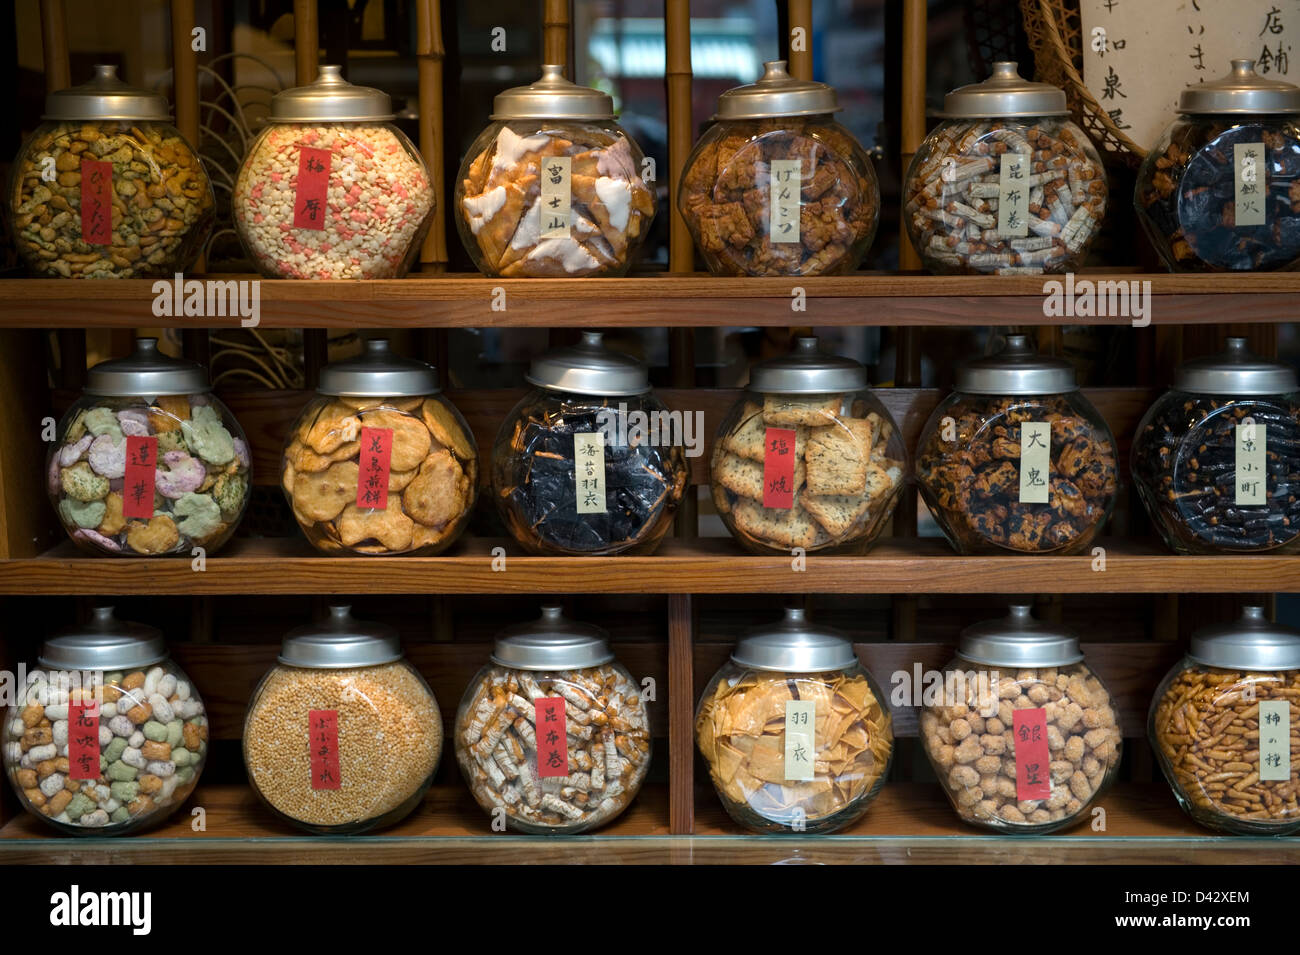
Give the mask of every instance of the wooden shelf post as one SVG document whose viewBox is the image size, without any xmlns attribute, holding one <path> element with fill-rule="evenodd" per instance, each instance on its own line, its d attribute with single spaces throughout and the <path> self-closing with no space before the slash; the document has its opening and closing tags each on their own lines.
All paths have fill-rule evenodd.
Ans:
<svg viewBox="0 0 1300 955">
<path fill-rule="evenodd" d="M 420 260 L 426 271 L 444 271 L 448 262 L 447 229 L 451 196 L 445 187 L 444 153 L 446 138 L 443 103 L 443 67 L 445 55 L 441 21 L 441 5 L 439 0 L 421 0 L 417 4 L 417 34 L 419 149 L 428 168 L 435 201 L 434 219 L 421 249 Z"/>
</svg>

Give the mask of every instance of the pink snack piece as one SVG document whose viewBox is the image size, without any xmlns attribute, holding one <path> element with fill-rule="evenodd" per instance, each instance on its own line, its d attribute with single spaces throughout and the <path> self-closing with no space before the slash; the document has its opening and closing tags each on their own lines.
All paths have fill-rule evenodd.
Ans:
<svg viewBox="0 0 1300 955">
<path fill-rule="evenodd" d="M 168 469 L 155 469 L 155 488 L 158 493 L 170 499 L 178 499 L 187 493 L 196 491 L 206 478 L 206 469 L 202 462 L 179 450 L 165 452 L 162 458 Z"/>
<path fill-rule="evenodd" d="M 94 435 L 87 434 L 71 445 L 66 445 L 61 448 L 57 456 L 56 463 L 58 467 L 69 467 L 78 462 L 94 440 Z"/>
<path fill-rule="evenodd" d="M 123 478 L 125 473 L 126 453 L 126 442 L 124 437 L 115 443 L 111 434 L 103 434 L 95 439 L 88 450 L 88 459 L 92 470 L 101 476 L 109 478 Z"/>
<path fill-rule="evenodd" d="M 115 541 L 93 530 L 80 528 L 72 533 L 73 540 L 82 540 L 108 551 L 116 553 L 121 551 L 121 546 Z"/>
</svg>

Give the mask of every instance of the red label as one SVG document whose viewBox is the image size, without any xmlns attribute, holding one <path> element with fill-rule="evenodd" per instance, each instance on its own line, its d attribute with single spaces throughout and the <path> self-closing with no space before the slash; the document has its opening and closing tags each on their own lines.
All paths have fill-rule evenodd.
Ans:
<svg viewBox="0 0 1300 955">
<path fill-rule="evenodd" d="M 88 159 L 83 159 L 81 163 L 80 206 L 82 239 L 88 243 L 98 245 L 110 245 L 112 241 L 111 200 L 113 167 L 111 162 Z"/>
<path fill-rule="evenodd" d="M 300 153 L 295 199 L 293 224 L 295 228 L 324 230 L 327 207 L 327 195 L 331 156 L 331 151 L 302 146 Z"/>
<path fill-rule="evenodd" d="M 1017 799 L 1023 801 L 1049 798 L 1051 794 L 1049 762 L 1050 761 L 1045 712 L 1043 708 L 1013 710 L 1014 753 L 1017 769 Z"/>
<path fill-rule="evenodd" d="M 157 438 L 152 436 L 126 436 L 126 461 L 123 488 L 123 517 L 150 520 L 154 513 L 155 479 L 158 462 L 157 453 Z"/>
<path fill-rule="evenodd" d="M 311 787 L 315 790 L 336 790 L 341 788 L 341 779 L 338 750 L 338 710 L 309 710 L 309 730 L 311 773 Z"/>
<path fill-rule="evenodd" d="M 393 429 L 362 427 L 360 437 L 359 463 L 360 467 L 356 503 L 357 508 L 386 509 L 393 435 Z"/>
<path fill-rule="evenodd" d="M 85 704 L 68 704 L 68 744 L 69 778 L 80 781 L 98 779 L 100 774 L 99 720 L 99 703 Z"/>
<path fill-rule="evenodd" d="M 763 506 L 767 508 L 791 509 L 793 505 L 796 440 L 796 430 L 767 427 L 765 431 L 764 447 Z"/>
<path fill-rule="evenodd" d="M 534 700 L 536 730 L 538 775 L 542 777 L 562 777 L 568 775 L 568 766 L 565 701 L 562 697 L 540 697 Z"/>
</svg>

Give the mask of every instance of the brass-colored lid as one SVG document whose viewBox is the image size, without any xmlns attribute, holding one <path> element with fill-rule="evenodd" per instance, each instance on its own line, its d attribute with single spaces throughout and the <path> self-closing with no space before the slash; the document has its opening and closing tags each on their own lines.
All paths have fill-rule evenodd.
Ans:
<svg viewBox="0 0 1300 955">
<path fill-rule="evenodd" d="M 834 88 L 822 83 L 795 79 L 788 74 L 786 60 L 764 62 L 764 75 L 755 83 L 734 88 L 720 95 L 715 120 L 729 120 L 825 114 L 841 110 Z"/>
<path fill-rule="evenodd" d="M 544 119 L 611 120 L 615 117 L 612 97 L 598 90 L 574 84 L 563 76 L 564 66 L 545 63 L 540 79 L 529 85 L 507 89 L 494 97 L 491 120 Z"/>
</svg>

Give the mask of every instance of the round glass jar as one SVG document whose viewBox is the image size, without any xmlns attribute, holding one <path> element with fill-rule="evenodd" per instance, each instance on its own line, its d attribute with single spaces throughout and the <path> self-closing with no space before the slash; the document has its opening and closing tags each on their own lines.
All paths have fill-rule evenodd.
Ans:
<svg viewBox="0 0 1300 955">
<path fill-rule="evenodd" d="M 1226 833 L 1284 835 L 1300 830 L 1300 678 L 1300 632 L 1267 621 L 1262 606 L 1246 606 L 1240 619 L 1230 624 L 1203 629 L 1192 635 L 1188 654 L 1165 676 L 1152 701 L 1148 723 L 1149 738 L 1162 770 L 1180 806 L 1199 824 Z"/>
<path fill-rule="evenodd" d="M 376 89 L 351 85 L 342 78 L 340 65 L 323 65 L 314 83 L 282 91 L 272 98 L 269 122 L 250 145 L 239 172 L 232 199 L 233 216 L 240 239 L 259 273 L 269 278 L 320 279 L 374 279 L 403 277 L 410 269 L 432 220 L 435 198 L 425 162 L 409 139 L 395 125 L 390 96 Z"/>
<path fill-rule="evenodd" d="M 1098 411 L 1077 388 L 1072 367 L 1064 360 L 1037 355 L 1023 335 L 1007 335 L 1004 349 L 994 355 L 968 362 L 958 370 L 955 391 L 938 405 L 922 431 L 916 465 L 917 480 L 925 503 L 958 553 L 1076 554 L 1086 549 L 1106 522 L 1115 500 L 1117 486 L 1114 437 Z"/>
<path fill-rule="evenodd" d="M 620 276 L 627 272 L 648 235 L 655 213 L 656 195 L 643 179 L 644 156 L 640 148 L 614 118 L 612 97 L 596 90 L 577 86 L 564 78 L 562 65 L 543 65 L 541 78 L 529 86 L 508 89 L 495 97 L 491 124 L 473 141 L 460 167 L 455 192 L 456 224 L 465 248 L 480 271 L 491 277 L 553 277 Z"/>
<path fill-rule="evenodd" d="M 197 545 L 211 555 L 229 540 L 244 512 L 251 483 L 251 459 L 244 433 L 224 404 L 212 394 L 205 370 L 197 364 L 159 353 L 156 338 L 140 338 L 131 356 L 102 362 L 89 371 L 83 394 L 62 417 L 47 455 L 47 490 L 61 522 L 77 546 L 94 553 L 122 556 L 190 556 Z"/>
<path fill-rule="evenodd" d="M 304 535 L 320 552 L 334 554 L 430 556 L 448 548 L 464 530 L 477 496 L 477 448 L 471 432 L 456 408 L 440 392 L 434 367 L 390 354 L 388 340 L 370 339 L 362 356 L 330 364 L 322 369 L 316 397 L 309 402 L 292 426 L 282 458 L 281 484 Z"/>
<path fill-rule="evenodd" d="M 1040 834 L 1064 828 L 1086 817 L 1090 806 L 1112 782 L 1120 764 L 1122 741 L 1116 709 L 1106 688 L 1084 662 L 1075 633 L 1033 619 L 1029 604 L 1016 604 L 1007 618 L 975 624 L 962 632 L 957 656 L 943 668 L 942 703 L 924 706 L 919 722 L 923 747 L 958 815 L 972 825 L 1007 832 Z"/>
<path fill-rule="evenodd" d="M 215 201 L 211 185 L 198 155 L 171 122 L 166 99 L 159 94 L 130 87 L 117 78 L 115 66 L 100 64 L 90 82 L 48 94 L 41 123 L 23 143 L 14 162 L 7 208 L 16 249 L 31 276 L 46 278 L 169 278 L 188 269 L 201 253 L 215 219 Z"/>
<path fill-rule="evenodd" d="M 1213 82 L 1190 85 L 1180 95 L 1177 117 L 1148 152 L 1137 174 L 1134 197 L 1137 215 L 1159 256 L 1170 271 L 1264 271 L 1295 268 L 1300 258 L 1300 87 L 1254 73 L 1255 60 L 1233 59 L 1231 73 Z"/>
<path fill-rule="evenodd" d="M 840 109 L 833 87 L 789 77 L 785 61 L 765 62 L 764 76 L 755 83 L 722 93 L 713 125 L 708 128 L 688 156 L 676 202 L 710 273 L 726 275 L 813 275 L 850 273 L 856 269 L 870 246 L 878 225 L 880 205 L 878 182 L 869 156 L 848 130 L 831 117 Z"/>
<path fill-rule="evenodd" d="M 490 815 L 503 810 L 508 828 L 524 833 L 582 833 L 604 825 L 624 811 L 638 793 L 649 767 L 652 746 L 648 718 L 637 681 L 615 659 L 604 629 L 567 619 L 558 604 L 543 605 L 540 619 L 506 629 L 497 636 L 491 660 L 470 682 L 456 714 L 455 747 L 460 769 L 479 805 Z"/>
<path fill-rule="evenodd" d="M 665 406 L 651 391 L 646 366 L 631 357 L 605 349 L 601 333 L 588 331 L 577 346 L 553 350 L 533 361 L 526 379 L 534 387 L 508 414 L 497 436 L 492 455 L 492 490 L 500 516 L 512 535 L 531 553 L 593 556 L 652 552 L 668 529 L 686 486 L 687 469 L 681 431 L 673 425 Z"/>
<path fill-rule="evenodd" d="M 65 834 L 102 836 L 132 833 L 162 822 L 186 800 L 196 785 L 207 758 L 209 729 L 204 704 L 183 671 L 167 655 L 161 633 L 153 628 L 116 619 L 112 607 L 98 607 L 87 624 L 61 632 L 44 642 L 37 666 L 18 689 L 18 704 L 7 709 L 1 736 L 4 769 L 23 808 Z"/>
<path fill-rule="evenodd" d="M 1016 62 L 994 62 L 991 78 L 947 93 L 942 121 L 925 139 L 911 161 L 905 179 L 904 219 L 911 242 L 928 270 L 940 274 L 1033 274 L 1071 272 L 1081 266 L 1104 218 L 1109 193 L 1100 157 L 1085 133 L 1069 118 L 1064 91 L 1048 84 L 1027 81 L 1018 74 Z"/>
<path fill-rule="evenodd" d="M 857 659 L 850 641 L 839 631 L 809 623 L 802 609 L 790 608 L 779 623 L 755 629 L 738 641 L 730 659 L 714 676 L 703 693 L 695 719 L 695 739 L 725 812 L 739 825 L 756 832 L 826 833 L 842 829 L 859 820 L 877 795 L 887 775 L 894 748 L 892 718 L 878 685 Z"/>
<path fill-rule="evenodd" d="M 1295 371 L 1287 364 L 1265 360 L 1249 352 L 1245 338 L 1229 338 L 1224 353 L 1184 364 L 1178 371 L 1174 386 L 1153 404 L 1139 425 L 1131 453 L 1132 475 L 1145 508 L 1167 544 L 1178 553 L 1288 553 L 1300 549 L 1300 393 Z"/>
<path fill-rule="evenodd" d="M 243 754 L 252 790 L 280 818 L 316 834 L 348 835 L 386 826 L 401 820 L 419 805 L 432 782 L 443 750 L 443 725 L 436 698 L 417 670 L 403 658 L 396 631 L 384 625 L 356 620 L 349 606 L 335 605 L 323 622 L 295 629 L 285 636 L 277 664 L 262 677 L 249 703 L 243 731 Z"/>
<path fill-rule="evenodd" d="M 788 553 L 797 546 L 809 552 L 864 553 L 888 523 L 906 475 L 906 450 L 891 415 L 868 387 L 865 367 L 853 360 L 820 354 L 814 337 L 798 338 L 790 355 L 754 365 L 746 391 L 725 416 L 714 447 L 711 470 L 711 490 L 716 508 L 727 529 L 749 550 L 758 553 Z"/>
</svg>

